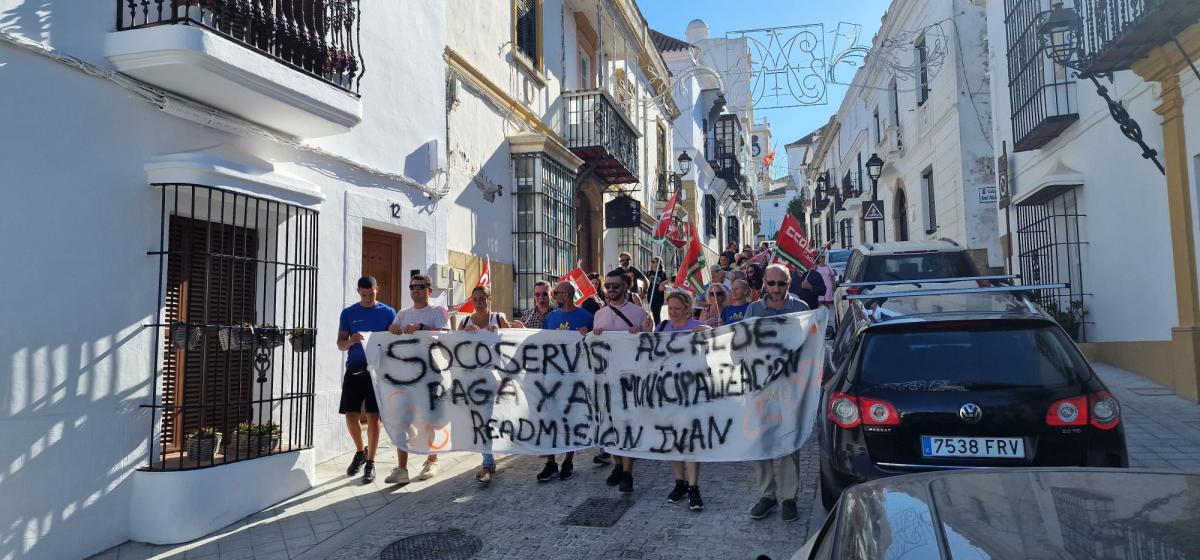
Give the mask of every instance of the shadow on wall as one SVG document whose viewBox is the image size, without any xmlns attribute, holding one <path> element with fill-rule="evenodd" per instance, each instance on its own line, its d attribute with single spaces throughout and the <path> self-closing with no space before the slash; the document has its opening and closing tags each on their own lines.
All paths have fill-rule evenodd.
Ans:
<svg viewBox="0 0 1200 560">
<path fill-rule="evenodd" d="M 46 42 L 50 36 L 51 4 L 50 0 L 29 0 L 10 9 L 0 13 L 0 31 L 9 34 L 20 36 L 38 42 Z"/>
<path fill-rule="evenodd" d="M 93 552 L 126 539 L 132 472 L 149 457 L 150 413 L 138 406 L 149 401 L 148 356 L 145 361 L 130 356 L 146 357 L 145 350 L 150 340 L 138 316 L 117 334 L 89 336 L 46 344 L 55 335 L 39 328 L 9 336 L 0 350 L 8 366 L 0 383 L 0 475 L 0 551 L 0 559 L 23 558 L 65 558 Z M 84 327 L 99 329 L 114 322 L 94 321 Z"/>
</svg>

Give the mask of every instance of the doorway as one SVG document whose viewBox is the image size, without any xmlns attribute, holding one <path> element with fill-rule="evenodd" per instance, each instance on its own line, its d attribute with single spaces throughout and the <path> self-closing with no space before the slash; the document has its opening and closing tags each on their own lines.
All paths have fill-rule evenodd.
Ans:
<svg viewBox="0 0 1200 560">
<path fill-rule="evenodd" d="M 363 228 L 362 247 L 362 275 L 375 277 L 379 284 L 378 300 L 399 311 L 403 306 L 401 249 L 402 247 L 402 237 L 397 234 L 367 228 Z"/>
<path fill-rule="evenodd" d="M 898 188 L 894 198 L 894 221 L 896 232 L 895 236 L 897 241 L 909 241 L 907 207 L 907 200 L 904 188 Z"/>
</svg>

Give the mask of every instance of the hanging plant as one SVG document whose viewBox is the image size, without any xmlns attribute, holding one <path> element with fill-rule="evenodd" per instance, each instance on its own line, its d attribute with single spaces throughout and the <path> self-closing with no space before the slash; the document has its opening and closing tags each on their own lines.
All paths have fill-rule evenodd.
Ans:
<svg viewBox="0 0 1200 560">
<path fill-rule="evenodd" d="M 203 329 L 202 327 L 181 322 L 176 322 L 171 325 L 169 333 L 171 346 L 177 349 L 186 349 L 193 350 L 199 348 L 203 335 Z"/>
<path fill-rule="evenodd" d="M 211 461 L 215 456 L 216 449 L 220 447 L 222 437 L 222 433 L 218 431 L 214 427 L 206 426 L 186 435 L 186 444 L 187 454 L 189 458 L 199 461 Z"/>
<path fill-rule="evenodd" d="M 291 344 L 293 351 L 302 353 L 310 351 L 315 347 L 316 337 L 316 330 L 312 329 L 302 328 L 292 330 L 289 336 L 289 343 Z"/>
</svg>

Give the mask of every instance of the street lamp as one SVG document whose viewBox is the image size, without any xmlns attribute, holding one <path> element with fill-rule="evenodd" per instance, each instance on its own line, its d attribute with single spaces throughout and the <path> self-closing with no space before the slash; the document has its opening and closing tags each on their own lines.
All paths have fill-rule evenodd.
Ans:
<svg viewBox="0 0 1200 560">
<path fill-rule="evenodd" d="M 1096 73 L 1088 71 L 1082 46 L 1083 36 L 1083 21 L 1074 8 L 1066 8 L 1060 0 L 1053 4 L 1052 10 L 1043 14 L 1043 20 L 1038 27 L 1039 40 L 1048 57 L 1056 64 L 1075 70 L 1075 77 L 1089 79 L 1093 84 L 1097 92 L 1106 102 L 1111 116 L 1119 126 L 1122 134 L 1142 148 L 1142 158 L 1151 160 L 1165 176 L 1165 169 L 1157 157 L 1158 152 L 1145 143 L 1140 125 L 1129 114 L 1123 105 L 1110 97 L 1107 88 L 1098 81 Z"/>
<path fill-rule="evenodd" d="M 691 167 L 692 159 L 686 150 L 682 150 L 680 155 L 677 159 L 679 165 L 680 175 L 685 175 L 689 173 Z"/>
<path fill-rule="evenodd" d="M 878 204 L 878 179 L 880 178 L 884 161 L 879 157 L 877 153 L 873 153 L 866 163 L 866 167 L 868 175 L 872 183 L 872 205 Z M 873 243 L 879 243 L 879 220 L 872 220 L 872 225 Z"/>
</svg>

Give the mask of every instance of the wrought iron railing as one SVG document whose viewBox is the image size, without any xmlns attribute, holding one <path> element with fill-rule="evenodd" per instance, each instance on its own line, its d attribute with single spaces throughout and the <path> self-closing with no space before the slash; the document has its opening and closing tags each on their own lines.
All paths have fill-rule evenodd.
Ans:
<svg viewBox="0 0 1200 560">
<path fill-rule="evenodd" d="M 202 27 L 298 70 L 348 91 L 357 92 L 364 70 L 359 39 L 361 18 L 358 0 L 117 0 L 117 31 L 171 24 Z"/>
<path fill-rule="evenodd" d="M 1006 0 L 1005 14 L 1011 119 L 1015 149 L 1019 152 L 1040 148 L 1055 138 L 1078 119 L 1075 81 L 1066 68 L 1055 64 L 1045 53 L 1045 47 L 1039 37 L 1039 28 L 1051 8 L 1051 0 Z"/>
<path fill-rule="evenodd" d="M 611 184 L 634 183 L 638 181 L 637 149 L 637 132 L 634 126 L 604 89 L 565 92 L 562 94 L 563 112 L 562 131 L 568 147 L 586 162 L 597 163 L 596 173 Z"/>
<path fill-rule="evenodd" d="M 1134 62 L 1146 56 L 1150 50 L 1169 41 L 1185 28 L 1196 23 L 1200 16 L 1200 3 L 1196 0 L 1074 0 L 1074 5 L 1083 22 L 1083 32 L 1081 44 L 1082 55 L 1081 62 L 1086 74 L 1099 74 L 1127 69 Z"/>
<path fill-rule="evenodd" d="M 151 411 L 151 445 L 144 469 L 154 471 L 204 468 L 312 447 L 313 437 L 315 370 L 318 215 L 317 211 L 209 186 L 185 184 L 156 185 L 161 191 L 160 248 L 147 254 L 159 258 L 159 300 L 153 316 L 160 319 L 148 325 L 156 351 L 151 368 L 153 399 L 142 407 Z"/>
</svg>

